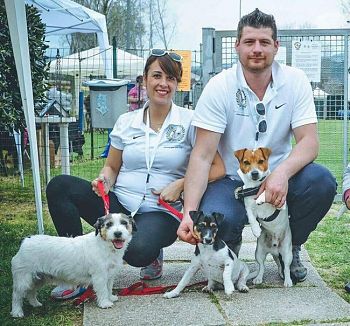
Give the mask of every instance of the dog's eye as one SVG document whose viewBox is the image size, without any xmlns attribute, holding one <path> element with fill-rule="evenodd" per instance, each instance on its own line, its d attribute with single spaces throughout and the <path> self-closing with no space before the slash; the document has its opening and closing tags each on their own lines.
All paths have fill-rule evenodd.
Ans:
<svg viewBox="0 0 350 326">
<path fill-rule="evenodd" d="M 112 222 L 108 222 L 107 224 L 106 222 L 106 227 L 109 228 L 113 226 L 113 223 Z"/>
<path fill-rule="evenodd" d="M 263 164 L 265 161 L 264 160 L 260 160 L 259 159 L 258 164 Z"/>
<path fill-rule="evenodd" d="M 122 221 L 120 223 L 125 226 L 128 225 L 128 222 L 124 220 L 120 220 Z"/>
<path fill-rule="evenodd" d="M 246 160 L 242 162 L 244 163 L 243 164 L 247 166 L 251 165 L 250 164 L 250 162 Z"/>
</svg>

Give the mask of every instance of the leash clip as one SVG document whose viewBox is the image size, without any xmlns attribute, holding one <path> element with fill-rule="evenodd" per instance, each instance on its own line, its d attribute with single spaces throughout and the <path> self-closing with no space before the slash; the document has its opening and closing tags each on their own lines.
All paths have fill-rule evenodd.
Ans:
<svg viewBox="0 0 350 326">
<path fill-rule="evenodd" d="M 236 200 L 240 199 L 240 194 L 238 193 L 242 192 L 243 188 L 243 186 L 241 186 L 237 187 L 234 191 L 234 195 L 235 199 L 238 199 Z"/>
</svg>

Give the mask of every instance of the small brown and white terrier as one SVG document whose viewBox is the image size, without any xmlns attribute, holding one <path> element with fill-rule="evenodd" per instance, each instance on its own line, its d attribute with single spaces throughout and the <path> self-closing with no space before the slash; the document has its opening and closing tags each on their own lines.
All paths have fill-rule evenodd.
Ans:
<svg viewBox="0 0 350 326">
<path fill-rule="evenodd" d="M 290 265 L 292 261 L 292 240 L 288 211 L 286 204 L 280 209 L 265 201 L 265 191 L 255 200 L 255 195 L 249 195 L 243 196 L 248 219 L 252 229 L 253 234 L 257 237 L 257 245 L 255 253 L 255 258 L 259 265 L 259 271 L 252 283 L 261 285 L 264 272 L 264 262 L 268 253 L 272 255 L 278 267 L 280 276 L 284 279 L 284 286 L 289 287 L 293 285 L 290 275 Z M 271 148 L 260 148 L 254 150 L 245 148 L 235 151 L 234 153 L 239 162 L 239 168 L 238 173 L 244 183 L 243 190 L 259 188 L 265 179 L 270 173 L 268 159 L 271 153 Z"/>
</svg>

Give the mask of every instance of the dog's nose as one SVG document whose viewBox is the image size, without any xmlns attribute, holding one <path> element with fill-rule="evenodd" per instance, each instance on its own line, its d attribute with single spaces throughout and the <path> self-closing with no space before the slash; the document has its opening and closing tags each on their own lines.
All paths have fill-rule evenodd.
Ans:
<svg viewBox="0 0 350 326">
<path fill-rule="evenodd" d="M 116 238 L 120 238 L 122 236 L 122 232 L 118 231 L 114 232 L 115 239 Z"/>
<path fill-rule="evenodd" d="M 257 171 L 252 171 L 251 174 L 253 180 L 257 180 L 259 176 L 259 172 Z"/>
</svg>

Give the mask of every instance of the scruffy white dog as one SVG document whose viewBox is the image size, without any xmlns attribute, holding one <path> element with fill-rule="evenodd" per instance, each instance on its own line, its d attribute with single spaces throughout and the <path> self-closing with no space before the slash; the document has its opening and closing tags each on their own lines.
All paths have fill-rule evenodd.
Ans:
<svg viewBox="0 0 350 326">
<path fill-rule="evenodd" d="M 12 259 L 13 291 L 11 316 L 16 317 L 23 317 L 23 299 L 27 298 L 30 304 L 34 307 L 43 305 L 37 299 L 37 290 L 46 283 L 56 284 L 65 283 L 73 285 L 92 285 L 97 297 L 97 305 L 101 308 L 110 308 L 118 298 L 112 294 L 113 281 L 119 269 L 123 263 L 122 258 L 132 237 L 132 232 L 136 230 L 133 218 L 124 214 L 117 214 L 113 213 L 99 218 L 94 226 L 97 231 L 73 238 L 42 235 L 35 235 L 24 239 L 17 254 Z"/>
</svg>

